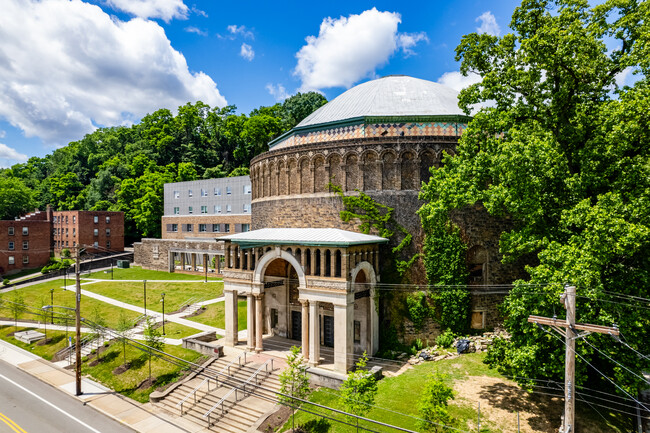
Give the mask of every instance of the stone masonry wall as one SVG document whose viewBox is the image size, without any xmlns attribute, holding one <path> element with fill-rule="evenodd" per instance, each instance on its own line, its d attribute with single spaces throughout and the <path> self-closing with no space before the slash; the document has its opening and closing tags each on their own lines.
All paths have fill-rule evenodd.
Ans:
<svg viewBox="0 0 650 433">
<path fill-rule="evenodd" d="M 140 242 L 134 243 L 134 264 L 141 266 L 145 269 L 169 271 L 169 251 L 173 249 L 179 249 L 200 254 L 216 254 L 223 255 L 223 250 L 221 246 L 214 241 L 194 241 L 180 240 L 158 239 L 145 238 Z"/>
</svg>

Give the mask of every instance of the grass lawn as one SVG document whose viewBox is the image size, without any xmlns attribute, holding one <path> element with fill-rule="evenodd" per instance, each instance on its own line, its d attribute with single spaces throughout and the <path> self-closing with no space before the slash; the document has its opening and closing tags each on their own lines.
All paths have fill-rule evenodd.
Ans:
<svg viewBox="0 0 650 433">
<path fill-rule="evenodd" d="M 141 402 L 148 402 L 149 394 L 158 387 L 173 381 L 182 373 L 180 367 L 161 360 L 154 356 L 151 361 L 152 377 L 158 378 L 153 387 L 138 389 L 139 385 L 149 377 L 149 359 L 147 354 L 126 344 L 126 360 L 131 363 L 131 368 L 123 373 L 118 375 L 113 373 L 116 368 L 124 363 L 123 348 L 122 344 L 118 342 L 113 342 L 106 351 L 101 354 L 102 361 L 98 365 L 91 367 L 87 360 L 82 367 L 82 373 L 89 375 L 99 382 L 124 395 Z M 197 352 L 179 347 L 166 345 L 163 350 L 168 353 L 191 362 L 195 361 L 202 356 Z"/>
<path fill-rule="evenodd" d="M 51 301 L 50 289 L 54 289 L 54 305 L 75 308 L 75 295 L 73 286 L 69 286 L 69 290 L 62 289 L 62 280 L 54 280 L 35 285 L 29 286 L 6 293 L 2 293 L 2 300 L 13 301 L 16 292 L 23 297 L 23 303 L 34 309 L 39 309 L 44 305 L 49 305 Z M 123 313 L 128 320 L 132 320 L 139 316 L 138 313 L 120 308 L 94 299 L 82 296 L 81 303 L 81 317 L 93 320 L 95 310 L 98 309 L 109 327 L 116 328 L 120 314 Z M 12 313 L 5 304 L 0 310 L 0 316 L 13 319 Z M 25 312 L 18 317 L 20 318 L 38 320 L 38 316 Z M 69 311 L 69 315 L 74 315 L 74 311 Z M 60 313 L 65 310 L 55 310 Z"/>
<path fill-rule="evenodd" d="M 188 318 L 190 320 L 207 325 L 225 329 L 225 302 L 219 302 L 217 303 L 206 305 L 204 312 L 200 315 Z M 238 329 L 243 330 L 247 329 L 247 301 L 240 300 L 238 303 Z"/>
<path fill-rule="evenodd" d="M 477 411 L 477 398 L 489 402 L 490 408 L 481 403 L 481 432 L 498 433 L 516 431 L 516 411 L 530 415 L 531 425 L 536 425 L 535 430 L 522 422 L 522 432 L 546 431 L 559 421 L 563 406 L 561 399 L 552 400 L 547 396 L 526 393 L 495 371 L 483 364 L 484 353 L 465 354 L 458 358 L 421 364 L 396 377 L 387 377 L 378 382 L 378 391 L 374 406 L 365 417 L 415 431 L 423 430 L 412 416 L 418 417 L 417 403 L 428 376 L 436 370 L 445 375 L 447 384 L 454 387 L 456 399 L 449 402 L 449 414 L 459 422 L 455 427 L 463 430 L 476 431 Z M 598 409 L 607 418 L 607 422 L 586 405 L 578 401 L 576 418 L 584 423 L 582 431 L 597 432 L 626 432 L 621 419 L 605 410 Z M 312 402 L 343 410 L 337 391 L 319 387 L 308 399 Z M 356 432 L 356 427 L 330 421 L 328 432 Z M 300 411 L 294 420 L 297 426 L 310 421 L 315 422 L 318 418 Z M 306 405 L 305 409 L 315 412 L 323 412 L 318 408 Z M 384 431 L 378 426 L 359 424 L 370 429 Z M 337 419 L 350 422 L 339 415 L 332 415 Z M 291 418 L 283 429 L 291 428 Z"/>
<path fill-rule="evenodd" d="M 19 341 L 12 336 L 7 335 L 17 330 L 12 326 L 4 325 L 0 327 L 0 339 L 33 353 L 47 360 L 52 360 L 52 357 L 60 350 L 67 346 L 66 335 L 66 331 L 59 331 L 47 330 L 47 339 L 49 340 L 47 344 L 38 344 L 39 342 L 28 344 Z M 41 332 L 45 333 L 43 329 L 29 328 L 18 327 L 18 331 L 32 330 L 35 329 Z M 72 327 L 67 336 L 72 336 L 74 340 L 74 330 Z"/>
<path fill-rule="evenodd" d="M 166 335 L 164 336 L 167 338 L 179 339 L 202 332 L 201 330 L 172 322 L 166 321 L 164 326 Z M 162 335 L 162 326 L 157 329 Z"/>
<path fill-rule="evenodd" d="M 193 297 L 199 297 L 205 299 L 217 298 L 223 296 L 223 282 L 200 282 L 172 283 L 147 281 L 146 285 L 147 297 L 147 309 L 162 313 L 161 293 L 165 292 L 165 310 L 167 314 L 180 308 L 184 302 Z M 99 282 L 81 286 L 85 290 L 133 305 L 143 307 L 144 287 L 143 282 L 129 282 L 112 281 L 108 282 Z"/>
<path fill-rule="evenodd" d="M 143 269 L 138 266 L 134 266 L 127 269 L 116 268 L 114 265 L 113 270 L 113 280 L 176 280 L 199 281 L 204 281 L 205 277 L 204 275 L 193 275 L 178 273 L 172 273 L 161 271 Z M 103 271 L 90 273 L 91 274 L 82 273 L 82 278 L 111 279 L 110 269 L 107 274 Z M 214 281 L 221 279 L 213 276 L 211 276 L 208 272 L 208 281 Z"/>
<path fill-rule="evenodd" d="M 20 271 L 17 273 L 10 275 L 2 277 L 8 279 L 9 279 L 11 283 L 14 283 L 20 280 L 25 278 L 34 276 L 36 274 L 40 274 L 42 267 L 37 268 L 29 269 L 24 269 Z"/>
</svg>

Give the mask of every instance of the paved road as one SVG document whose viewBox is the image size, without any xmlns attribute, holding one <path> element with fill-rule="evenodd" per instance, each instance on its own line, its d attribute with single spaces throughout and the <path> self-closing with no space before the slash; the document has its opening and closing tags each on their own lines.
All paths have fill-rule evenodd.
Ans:
<svg viewBox="0 0 650 433">
<path fill-rule="evenodd" d="M 0 433 L 54 433 L 63 432 L 67 433 L 96 432 L 134 433 L 133 430 L 107 417 L 84 403 L 49 385 L 44 383 L 0 359 Z"/>
</svg>

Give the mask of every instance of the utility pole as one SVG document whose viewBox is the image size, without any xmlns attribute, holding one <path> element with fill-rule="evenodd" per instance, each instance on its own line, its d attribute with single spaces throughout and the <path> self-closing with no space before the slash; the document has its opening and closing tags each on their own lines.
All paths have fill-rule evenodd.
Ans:
<svg viewBox="0 0 650 433">
<path fill-rule="evenodd" d="M 75 354 L 76 358 L 75 371 L 76 369 L 76 395 L 78 396 L 82 394 L 81 385 L 81 328 L 80 301 L 81 297 L 80 276 L 80 259 L 81 245 L 78 245 L 76 251 L 76 264 L 75 268 L 76 284 L 76 306 L 75 310 L 76 318 Z"/>
<path fill-rule="evenodd" d="M 565 290 L 560 299 L 563 303 L 567 311 L 565 322 L 559 321 L 554 317 L 550 318 L 538 316 L 529 316 L 528 322 L 534 323 L 538 325 L 548 325 L 557 332 L 565 337 L 566 352 L 565 361 L 565 401 L 564 420 L 561 433 L 575 433 L 575 343 L 576 339 L 585 337 L 593 332 L 619 336 L 619 331 L 617 327 L 608 327 L 597 325 L 576 323 L 576 286 L 565 285 Z M 585 332 L 577 333 L 578 329 Z"/>
</svg>

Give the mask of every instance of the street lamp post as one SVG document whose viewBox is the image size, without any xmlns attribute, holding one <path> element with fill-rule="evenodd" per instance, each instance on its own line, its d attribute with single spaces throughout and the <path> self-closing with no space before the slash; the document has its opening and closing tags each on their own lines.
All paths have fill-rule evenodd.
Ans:
<svg viewBox="0 0 650 433">
<path fill-rule="evenodd" d="M 146 280 L 143 280 L 144 299 L 144 313 L 146 319 L 147 314 L 146 297 Z"/>
<path fill-rule="evenodd" d="M 162 324 L 163 336 L 165 336 L 166 335 L 165 330 L 165 294 L 163 291 L 161 295 L 162 309 Z"/>
<path fill-rule="evenodd" d="M 51 303 L 50 305 L 52 306 L 51 311 L 51 324 L 54 324 L 53 319 L 53 307 L 54 303 L 53 302 L 53 298 L 54 288 L 52 288 L 50 289 L 51 297 Z"/>
<path fill-rule="evenodd" d="M 111 266 L 111 280 L 113 280 L 113 259 L 110 260 Z"/>
</svg>

